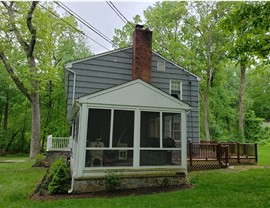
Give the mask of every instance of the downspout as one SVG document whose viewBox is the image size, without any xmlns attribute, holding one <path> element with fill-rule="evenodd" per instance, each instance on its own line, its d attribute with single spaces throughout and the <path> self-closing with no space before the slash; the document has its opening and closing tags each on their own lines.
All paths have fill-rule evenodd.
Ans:
<svg viewBox="0 0 270 208">
<path fill-rule="evenodd" d="M 74 177 L 76 176 L 77 172 L 78 171 L 75 171 L 72 176 L 71 185 L 70 191 L 69 189 L 68 192 L 69 194 L 73 193 L 74 183 Z"/>
<path fill-rule="evenodd" d="M 72 64 L 66 64 L 65 67 L 65 69 L 72 73 L 73 73 L 74 77 L 73 83 L 73 87 L 72 100 L 72 106 L 74 104 L 75 98 L 76 83 L 76 74 L 73 70 L 69 69 L 72 67 Z"/>
<path fill-rule="evenodd" d="M 73 105 L 75 101 L 75 97 L 76 83 L 76 74 L 73 70 L 69 69 L 72 67 L 72 64 L 66 64 L 65 67 L 66 70 L 72 73 L 74 77 L 73 78 L 73 85 L 72 100 L 72 105 Z M 74 179 L 77 173 L 76 169 L 75 167 L 75 172 L 72 174 L 71 187 L 69 191 L 68 192 L 69 194 L 73 193 L 74 185 Z M 81 106 L 76 103 L 79 107 L 81 112 Z M 73 161 L 75 162 L 76 165 L 77 163 L 77 161 Z"/>
<path fill-rule="evenodd" d="M 75 171 L 72 175 L 71 183 L 71 187 L 69 191 L 68 192 L 69 194 L 73 193 L 74 189 L 74 179 L 77 173 L 77 162 L 78 164 L 77 160 L 77 156 L 76 155 L 76 160 L 74 161 L 75 165 L 74 168 L 75 166 Z M 81 114 L 81 105 L 79 105 L 76 101 L 75 103 L 79 108 L 80 109 L 79 111 Z M 78 143 L 77 145 L 76 149 L 77 147 L 76 153 L 78 153 Z"/>
</svg>

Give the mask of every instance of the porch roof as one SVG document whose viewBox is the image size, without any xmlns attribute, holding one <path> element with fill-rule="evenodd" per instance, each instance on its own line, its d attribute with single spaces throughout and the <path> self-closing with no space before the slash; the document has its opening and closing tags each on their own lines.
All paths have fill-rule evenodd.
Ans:
<svg viewBox="0 0 270 208">
<path fill-rule="evenodd" d="M 80 104 L 104 105 L 117 106 L 135 107 L 144 108 L 160 108 L 165 110 L 167 109 L 181 110 L 188 111 L 192 109 L 188 104 L 172 96 L 144 81 L 140 79 L 136 79 L 114 87 L 107 89 L 88 95 L 78 98 L 77 101 Z"/>
</svg>

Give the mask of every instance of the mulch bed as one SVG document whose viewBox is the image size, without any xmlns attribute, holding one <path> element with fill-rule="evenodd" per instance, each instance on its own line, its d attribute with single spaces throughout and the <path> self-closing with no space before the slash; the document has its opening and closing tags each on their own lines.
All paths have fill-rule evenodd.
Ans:
<svg viewBox="0 0 270 208">
<path fill-rule="evenodd" d="M 185 190 L 185 189 L 192 188 L 192 184 L 184 184 L 180 186 L 170 186 L 166 187 L 162 186 L 145 188 L 127 189 L 111 191 L 110 192 L 106 191 L 102 191 L 93 193 L 81 194 L 68 194 L 54 195 L 50 195 L 47 191 L 43 193 L 42 194 L 41 196 L 39 192 L 34 193 L 31 197 L 32 200 L 54 200 L 69 199 L 90 198 L 106 198 L 123 197 L 132 196 L 147 195 L 152 194 L 169 192 Z"/>
</svg>

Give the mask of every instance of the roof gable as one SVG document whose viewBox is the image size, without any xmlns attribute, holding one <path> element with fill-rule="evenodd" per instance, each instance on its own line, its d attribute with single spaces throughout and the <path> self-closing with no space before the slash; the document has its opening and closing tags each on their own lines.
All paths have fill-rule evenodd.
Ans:
<svg viewBox="0 0 270 208">
<path fill-rule="evenodd" d="M 77 101 L 83 104 L 89 104 L 104 105 L 133 107 L 156 108 L 181 110 L 189 111 L 191 108 L 189 105 L 164 92 L 153 86 L 139 79 L 134 80 L 118 86 L 103 90 L 86 96 L 80 97 Z"/>
</svg>

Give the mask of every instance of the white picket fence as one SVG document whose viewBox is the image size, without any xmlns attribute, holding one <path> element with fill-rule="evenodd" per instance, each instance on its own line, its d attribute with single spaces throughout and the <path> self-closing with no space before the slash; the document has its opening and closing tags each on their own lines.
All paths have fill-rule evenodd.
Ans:
<svg viewBox="0 0 270 208">
<path fill-rule="evenodd" d="M 47 151 L 69 151 L 71 147 L 70 137 L 54 137 L 51 135 L 50 134 L 47 138 Z"/>
</svg>

